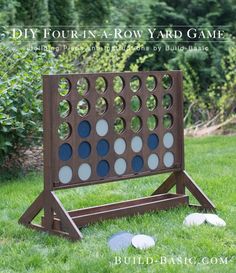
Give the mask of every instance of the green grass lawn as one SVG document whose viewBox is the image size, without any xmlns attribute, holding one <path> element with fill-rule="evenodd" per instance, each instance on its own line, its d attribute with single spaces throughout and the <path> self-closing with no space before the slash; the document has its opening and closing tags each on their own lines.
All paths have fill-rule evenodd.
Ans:
<svg viewBox="0 0 236 273">
<path fill-rule="evenodd" d="M 214 227 L 207 225 L 188 228 L 182 225 L 185 216 L 195 210 L 186 207 L 170 210 L 166 212 L 150 213 L 139 216 L 106 221 L 92 225 L 82 230 L 84 237 L 82 241 L 73 243 L 65 239 L 31 230 L 17 224 L 20 216 L 41 191 L 43 183 L 42 174 L 33 173 L 21 178 L 10 181 L 1 181 L 0 186 L 0 272 L 77 272 L 81 273 L 116 272 L 212 272 L 236 272 L 236 176 L 236 136 L 219 136 L 196 139 L 186 139 L 186 169 L 215 204 L 219 215 L 228 223 L 225 228 Z M 162 182 L 166 175 L 162 175 L 127 181 L 67 190 L 63 192 L 58 192 L 58 196 L 67 209 L 72 209 L 149 195 Z M 156 246 L 145 251 L 141 251 L 131 247 L 126 250 L 116 253 L 111 252 L 107 246 L 107 239 L 113 234 L 123 230 L 136 234 L 143 233 L 156 237 Z M 154 263 L 150 264 L 133 264 L 134 258 L 138 261 L 139 256 L 144 263 L 147 258 L 160 261 L 161 257 L 169 258 L 169 264 Z M 190 258 L 200 264 L 172 264 L 179 257 L 183 259 Z M 114 264 L 115 260 L 120 258 L 124 261 L 120 264 Z M 127 260 L 131 264 L 125 264 L 124 260 L 125 256 Z M 205 263 L 201 263 L 203 258 Z"/>
</svg>

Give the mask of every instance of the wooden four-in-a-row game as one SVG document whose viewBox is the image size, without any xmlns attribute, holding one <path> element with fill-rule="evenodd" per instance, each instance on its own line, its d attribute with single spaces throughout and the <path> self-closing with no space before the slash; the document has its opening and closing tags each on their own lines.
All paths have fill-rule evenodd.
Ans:
<svg viewBox="0 0 236 273">
<path fill-rule="evenodd" d="M 67 236 L 74 240 L 83 238 L 79 228 L 99 220 L 143 213 L 147 211 L 161 210 L 175 207 L 181 205 L 189 205 L 189 198 L 184 194 L 187 187 L 200 203 L 200 208 L 214 210 L 214 206 L 211 202 L 184 170 L 183 104 L 182 83 L 182 71 L 150 71 L 148 72 L 95 73 L 43 76 L 44 158 L 44 190 L 22 216 L 19 222 L 25 225 L 52 233 Z M 56 195 L 55 190 L 141 177 L 162 173 L 171 173 L 169 177 L 148 197 L 70 211 L 66 211 Z M 41 225 L 32 224 L 32 220 L 43 208 L 44 214 Z M 167 192 L 174 186 L 176 186 L 176 194 Z"/>
</svg>

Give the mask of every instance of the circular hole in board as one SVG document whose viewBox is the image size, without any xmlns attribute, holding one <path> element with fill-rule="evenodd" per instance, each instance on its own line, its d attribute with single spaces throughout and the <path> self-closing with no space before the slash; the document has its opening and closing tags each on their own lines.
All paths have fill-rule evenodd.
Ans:
<svg viewBox="0 0 236 273">
<path fill-rule="evenodd" d="M 155 77 L 151 75 L 147 77 L 146 82 L 146 88 L 149 89 L 147 90 L 151 92 L 152 91 L 156 88 L 157 84 L 157 81 Z"/>
<path fill-rule="evenodd" d="M 84 95 L 88 92 L 89 86 L 88 80 L 85 78 L 80 78 L 77 82 L 77 88 L 78 94 L 83 96 Z"/>
<path fill-rule="evenodd" d="M 126 126 L 125 121 L 123 118 L 119 117 L 115 119 L 114 124 L 114 131 L 119 134 L 123 132 L 124 131 Z"/>
<path fill-rule="evenodd" d="M 172 85 L 172 77 L 170 75 L 166 74 L 165 74 L 162 79 L 162 85 L 164 89 L 170 89 Z"/>
<path fill-rule="evenodd" d="M 133 118 L 132 116 L 131 123 L 131 129 L 134 133 L 135 131 L 135 133 L 140 131 L 142 127 L 142 121 L 140 117 L 136 116 L 134 116 Z"/>
<path fill-rule="evenodd" d="M 149 115 L 151 116 L 148 116 L 147 121 L 147 126 L 150 131 L 152 131 L 157 128 L 158 124 L 158 120 L 157 116 L 153 115 Z"/>
<path fill-rule="evenodd" d="M 95 108 L 97 113 L 100 115 L 103 115 L 106 111 L 108 106 L 107 102 L 103 97 L 99 97 L 96 102 Z"/>
<path fill-rule="evenodd" d="M 119 76 L 115 76 L 113 80 L 113 88 L 116 93 L 120 93 L 123 89 L 124 87 L 124 83 L 123 78 Z"/>
<path fill-rule="evenodd" d="M 65 78 L 61 78 L 58 84 L 58 91 L 61 96 L 64 96 L 68 94 L 70 90 L 70 84 L 69 80 Z"/>
<path fill-rule="evenodd" d="M 169 94 L 165 94 L 163 97 L 162 104 L 164 108 L 164 109 L 168 109 L 172 106 L 173 102 L 172 96 Z"/>
<path fill-rule="evenodd" d="M 71 127 L 69 123 L 65 122 L 64 122 L 60 124 L 58 128 L 58 135 L 61 140 L 64 140 L 70 137 L 72 129 L 71 131 Z"/>
<path fill-rule="evenodd" d="M 79 116 L 83 117 L 87 115 L 90 109 L 89 103 L 86 99 L 82 99 L 78 102 L 77 107 L 77 112 L 79 115 Z"/>
<path fill-rule="evenodd" d="M 114 100 L 114 107 L 117 113 L 121 113 L 124 109 L 125 108 L 125 104 L 124 100 L 121 96 L 117 96 Z"/>
<path fill-rule="evenodd" d="M 163 118 L 163 124 L 164 128 L 168 129 L 169 128 L 173 125 L 173 119 L 172 115 L 168 113 L 169 114 L 165 114 Z"/>
<path fill-rule="evenodd" d="M 62 100 L 59 104 L 58 110 L 60 117 L 64 118 L 70 115 L 71 111 L 71 107 L 70 103 L 66 100 Z"/>
<path fill-rule="evenodd" d="M 101 77 L 101 76 L 97 78 L 95 83 L 95 87 L 96 91 L 100 94 L 103 94 L 106 90 L 107 86 L 106 79 L 105 81 L 104 77 Z"/>
<path fill-rule="evenodd" d="M 157 98 L 153 95 L 151 95 L 147 98 L 146 103 L 146 107 L 147 107 L 149 111 L 153 111 L 157 106 Z"/>
<path fill-rule="evenodd" d="M 130 102 L 131 110 L 134 112 L 138 112 L 140 110 L 141 106 L 141 98 L 140 100 L 139 96 L 135 95 L 133 96 L 132 97 Z"/>
<path fill-rule="evenodd" d="M 137 92 L 140 88 L 141 84 L 141 82 L 138 76 L 133 76 L 130 81 L 130 87 L 133 92 Z"/>
</svg>

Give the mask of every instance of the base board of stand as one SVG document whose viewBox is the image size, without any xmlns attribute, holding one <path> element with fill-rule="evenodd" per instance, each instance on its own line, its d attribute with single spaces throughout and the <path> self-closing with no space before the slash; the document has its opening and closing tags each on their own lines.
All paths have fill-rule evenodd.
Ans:
<svg viewBox="0 0 236 273">
<path fill-rule="evenodd" d="M 129 216 L 140 214 L 144 214 L 145 212 L 152 211 L 165 210 L 183 205 L 189 205 L 189 199 L 187 195 L 169 193 L 165 193 L 137 199 L 97 206 L 70 211 L 67 212 L 76 225 L 80 228 L 99 221 L 116 218 L 120 217 Z M 55 216 L 53 222 L 53 229 L 57 231 L 61 231 L 65 230 L 60 220 Z M 44 226 L 44 222 L 45 218 L 42 216 L 42 226 Z"/>
</svg>

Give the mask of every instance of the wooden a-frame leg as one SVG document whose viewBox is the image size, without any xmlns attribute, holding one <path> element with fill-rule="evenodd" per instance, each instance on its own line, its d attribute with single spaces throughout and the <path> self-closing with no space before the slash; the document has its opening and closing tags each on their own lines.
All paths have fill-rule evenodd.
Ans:
<svg viewBox="0 0 236 273">
<path fill-rule="evenodd" d="M 54 192 L 41 192 L 39 196 L 36 199 L 20 218 L 19 223 L 24 225 L 28 227 L 43 231 L 53 234 L 60 235 L 68 238 L 72 240 L 79 240 L 83 238 L 83 236 L 78 228 L 73 221 L 68 213 L 64 208 L 60 201 L 57 197 Z M 44 216 L 44 220 L 42 225 L 39 225 L 32 223 L 33 220 L 43 208 L 45 213 L 46 212 L 45 208 L 48 210 L 48 206 L 46 207 L 46 203 L 51 205 L 51 209 L 53 213 L 52 218 L 55 211 L 57 218 L 59 218 L 64 229 L 62 232 L 62 230 L 54 229 L 53 224 L 53 220 L 47 215 Z M 47 197 L 47 202 L 46 200 Z"/>
<path fill-rule="evenodd" d="M 185 194 L 185 188 L 187 188 L 192 194 L 200 204 L 200 206 L 190 204 L 190 206 L 200 208 L 200 209 L 211 210 L 215 211 L 215 206 L 199 187 L 187 173 L 186 171 L 180 171 L 176 172 L 173 172 L 156 190 L 151 194 L 154 195 L 165 193 L 166 193 L 175 186 L 176 186 L 176 193 L 179 194 Z"/>
<path fill-rule="evenodd" d="M 23 225 L 28 226 L 28 227 L 32 225 L 31 223 L 32 221 L 39 213 L 43 208 L 44 197 L 43 194 L 45 193 L 41 192 L 40 194 L 31 205 L 24 213 L 20 218 L 18 222 Z"/>
<path fill-rule="evenodd" d="M 202 209 L 211 210 L 215 211 L 215 206 L 211 201 L 204 193 L 201 189 L 187 173 L 186 171 L 183 171 L 184 183 L 186 187 L 192 194 L 200 204 Z M 193 206 L 194 208 L 194 205 L 190 205 Z M 197 207 L 196 205 L 195 207 Z"/>
<path fill-rule="evenodd" d="M 69 235 L 72 240 L 79 240 L 83 238 L 83 236 L 79 229 L 71 218 L 67 211 L 64 208 L 62 204 L 55 194 L 54 192 L 51 192 L 52 203 L 52 207 L 55 212 L 57 216 L 61 221 L 62 224 L 65 228 Z"/>
<path fill-rule="evenodd" d="M 175 187 L 176 182 L 175 178 L 175 174 L 173 172 L 158 188 L 150 195 L 155 195 L 159 194 L 166 193 L 172 188 L 173 188 L 174 185 Z"/>
</svg>

